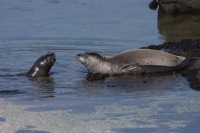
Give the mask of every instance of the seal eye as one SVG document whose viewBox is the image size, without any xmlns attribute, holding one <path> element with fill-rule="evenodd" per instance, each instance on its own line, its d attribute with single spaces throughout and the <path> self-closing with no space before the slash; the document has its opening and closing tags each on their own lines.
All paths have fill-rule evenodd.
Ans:
<svg viewBox="0 0 200 133">
<path fill-rule="evenodd" d="M 77 57 L 82 58 L 87 58 L 87 54 L 77 54 Z"/>
<path fill-rule="evenodd" d="M 75 58 L 82 63 L 86 62 L 85 61 L 85 58 L 86 60 L 88 56 L 86 55 L 88 54 L 77 54 Z"/>
</svg>

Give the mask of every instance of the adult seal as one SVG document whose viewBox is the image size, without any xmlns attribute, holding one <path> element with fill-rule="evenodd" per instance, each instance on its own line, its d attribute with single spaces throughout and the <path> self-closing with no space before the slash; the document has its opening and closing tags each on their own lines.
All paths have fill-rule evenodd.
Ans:
<svg viewBox="0 0 200 133">
<path fill-rule="evenodd" d="M 108 56 L 102 55 L 98 53 L 90 53 L 80 54 L 76 55 L 76 59 L 79 61 L 88 69 L 89 73 L 96 74 L 96 73 L 103 74 L 113 75 L 126 74 L 138 74 L 153 73 L 170 72 L 179 70 L 183 68 L 187 65 L 189 61 L 186 57 L 178 56 L 162 51 L 157 50 L 145 49 L 132 49 L 134 50 L 129 50 L 121 53 L 114 56 Z"/>
<path fill-rule="evenodd" d="M 50 70 L 56 61 L 55 54 L 55 53 L 51 51 L 50 50 L 47 54 L 42 56 L 38 58 L 34 64 L 29 70 L 26 74 L 27 77 L 36 78 L 42 76 L 48 76 Z"/>
</svg>

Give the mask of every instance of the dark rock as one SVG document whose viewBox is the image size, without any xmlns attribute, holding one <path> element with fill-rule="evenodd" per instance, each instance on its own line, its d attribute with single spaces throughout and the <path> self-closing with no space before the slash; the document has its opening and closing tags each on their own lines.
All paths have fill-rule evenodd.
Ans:
<svg viewBox="0 0 200 133">
<path fill-rule="evenodd" d="M 86 77 L 86 80 L 89 81 L 96 81 L 103 80 L 108 77 L 110 76 L 106 74 L 94 73 L 96 74 L 88 73 Z"/>
<path fill-rule="evenodd" d="M 152 45 L 145 47 L 141 47 L 143 48 L 159 50 L 163 50 L 170 53 L 177 55 L 189 57 L 200 57 L 200 39 L 194 40 L 190 39 L 186 39 L 184 40 L 183 40 L 179 42 L 166 42 L 162 44 L 158 45 Z"/>
<path fill-rule="evenodd" d="M 200 1 L 198 0 L 158 0 L 159 5 L 159 9 L 168 14 L 184 13 L 199 12 L 200 10 Z"/>
<path fill-rule="evenodd" d="M 182 76 L 186 76 L 187 79 L 190 83 L 191 88 L 195 89 L 196 90 L 200 91 L 200 57 L 199 57 L 192 59 L 192 60 L 185 69 L 182 74 L 184 75 Z"/>
</svg>

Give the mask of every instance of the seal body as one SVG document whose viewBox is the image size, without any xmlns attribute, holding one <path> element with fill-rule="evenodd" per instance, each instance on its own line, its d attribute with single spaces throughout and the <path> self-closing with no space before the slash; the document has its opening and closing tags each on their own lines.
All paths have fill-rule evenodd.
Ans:
<svg viewBox="0 0 200 133">
<path fill-rule="evenodd" d="M 26 74 L 27 77 L 35 78 L 41 76 L 46 76 L 48 75 L 51 68 L 54 64 L 56 62 L 55 53 L 51 51 L 50 50 L 47 54 L 42 56 L 38 58 L 34 64 L 29 70 Z"/>
<path fill-rule="evenodd" d="M 190 60 L 185 57 L 179 56 L 178 56 L 165 52 L 157 50 L 145 49 L 132 49 L 134 50 L 130 50 L 126 51 L 114 56 L 105 56 L 97 53 L 93 53 L 77 54 L 76 59 L 82 63 L 84 65 L 85 65 L 89 72 L 94 74 L 96 73 L 113 75 L 118 74 L 135 74 L 154 73 L 167 72 L 179 70 L 183 68 L 188 62 Z"/>
</svg>

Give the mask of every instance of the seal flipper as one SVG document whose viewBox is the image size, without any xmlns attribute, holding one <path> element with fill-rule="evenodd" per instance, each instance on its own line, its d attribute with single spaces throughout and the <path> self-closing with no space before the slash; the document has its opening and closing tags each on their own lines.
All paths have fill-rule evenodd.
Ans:
<svg viewBox="0 0 200 133">
<path fill-rule="evenodd" d="M 143 74 L 145 72 L 143 68 L 142 70 L 142 67 L 138 64 L 140 63 L 132 63 L 130 64 L 126 64 L 119 68 L 119 69 L 121 72 L 122 73 L 126 73 L 139 74 Z"/>
</svg>

